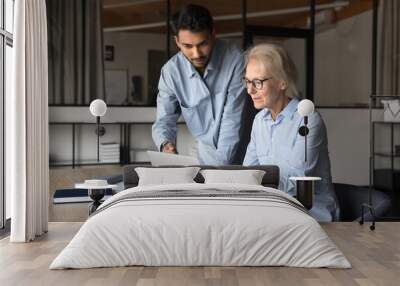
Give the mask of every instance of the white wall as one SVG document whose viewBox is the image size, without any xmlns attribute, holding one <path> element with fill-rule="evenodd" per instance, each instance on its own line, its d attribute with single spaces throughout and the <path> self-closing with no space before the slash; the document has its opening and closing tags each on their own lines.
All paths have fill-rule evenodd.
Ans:
<svg viewBox="0 0 400 286">
<path fill-rule="evenodd" d="M 322 106 L 354 105 L 356 103 L 367 104 L 371 90 L 372 41 L 372 12 L 368 11 L 354 17 L 339 22 L 335 28 L 316 34 L 315 45 L 315 93 L 314 98 L 317 105 Z"/>
<path fill-rule="evenodd" d="M 337 108 L 320 108 L 318 110 L 324 119 L 327 128 L 328 136 L 328 144 L 330 156 L 332 176 L 334 182 L 346 183 L 358 185 L 369 185 L 369 162 L 370 144 L 369 121 L 369 109 Z M 382 120 L 382 109 L 373 110 L 373 120 Z M 382 138 L 382 140 L 387 140 L 390 138 Z"/>
<path fill-rule="evenodd" d="M 306 98 L 306 66 L 305 68 L 306 62 L 306 41 L 303 39 L 290 39 L 283 42 L 283 47 L 287 50 L 295 65 L 298 70 L 297 87 L 299 92 L 302 96 L 302 98 Z"/>
<path fill-rule="evenodd" d="M 128 71 L 129 81 L 129 92 L 132 88 L 132 84 L 130 78 L 133 76 L 142 76 L 142 98 L 145 100 L 148 94 L 148 83 L 147 79 L 148 71 L 148 50 L 156 50 L 165 51 L 165 43 L 166 45 L 165 35 L 159 34 L 138 33 L 130 32 L 125 32 L 111 33 L 104 33 L 104 45 L 109 45 L 114 46 L 114 61 L 105 61 L 105 69 L 125 69 Z"/>
<path fill-rule="evenodd" d="M 368 11 L 354 17 L 339 22 L 326 29 L 317 32 L 315 36 L 315 61 L 314 100 L 317 105 L 322 106 L 352 106 L 360 104 L 366 105 L 371 91 L 372 39 L 372 12 Z M 299 71 L 298 86 L 299 91 L 305 91 L 305 40 L 299 39 L 290 39 L 283 42 L 283 46 L 287 49 L 295 64 Z"/>
<path fill-rule="evenodd" d="M 154 122 L 156 118 L 155 107 L 108 107 L 105 115 L 101 119 L 102 122 Z M 91 115 L 89 111 L 89 107 L 56 107 L 54 106 L 49 108 L 49 122 L 96 122 L 95 118 Z"/>
</svg>

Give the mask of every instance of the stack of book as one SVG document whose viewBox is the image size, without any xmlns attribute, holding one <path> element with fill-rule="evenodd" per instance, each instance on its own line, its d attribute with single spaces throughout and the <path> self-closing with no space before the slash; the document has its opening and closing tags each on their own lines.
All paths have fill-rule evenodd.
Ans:
<svg viewBox="0 0 400 286">
<path fill-rule="evenodd" d="M 100 162 L 109 163 L 118 163 L 120 160 L 120 144 L 115 142 L 103 142 L 105 143 L 100 143 L 100 148 L 99 152 Z"/>
<path fill-rule="evenodd" d="M 80 203 L 93 202 L 93 201 L 88 195 L 88 191 L 89 190 L 85 189 L 73 188 L 75 189 L 62 189 L 56 190 L 53 196 L 53 204 L 74 203 Z M 107 199 L 113 195 L 114 193 L 112 189 L 106 189 L 106 191 L 105 195 L 102 199 L 101 201 L 103 201 Z"/>
</svg>

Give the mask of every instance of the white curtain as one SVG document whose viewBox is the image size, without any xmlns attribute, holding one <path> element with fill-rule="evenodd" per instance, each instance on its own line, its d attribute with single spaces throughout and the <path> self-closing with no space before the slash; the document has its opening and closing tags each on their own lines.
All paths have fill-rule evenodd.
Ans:
<svg viewBox="0 0 400 286">
<path fill-rule="evenodd" d="M 49 67 L 49 103 L 60 105 L 89 105 L 92 100 L 98 98 L 104 99 L 104 74 L 103 51 L 102 8 L 102 0 L 46 0 L 47 10 Z"/>
<path fill-rule="evenodd" d="M 15 4 L 14 62 L 13 81 L 13 94 L 6 101 L 6 159 L 7 169 L 6 186 L 11 189 L 11 231 L 10 242 L 26 242 L 30 241 L 46 232 L 48 228 L 48 205 L 49 183 L 48 150 L 48 69 L 46 9 L 45 0 L 17 0 Z"/>
<path fill-rule="evenodd" d="M 381 0 L 380 3 L 381 7 L 379 16 L 380 22 L 380 30 L 377 35 L 380 35 L 379 60 L 379 67 L 378 72 L 379 76 L 378 81 L 378 95 L 400 95 L 400 1 L 396 0 Z"/>
</svg>

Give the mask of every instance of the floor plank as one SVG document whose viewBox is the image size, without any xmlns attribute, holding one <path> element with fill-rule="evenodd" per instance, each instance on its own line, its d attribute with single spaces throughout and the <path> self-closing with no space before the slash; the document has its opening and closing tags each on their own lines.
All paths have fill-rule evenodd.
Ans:
<svg viewBox="0 0 400 286">
<path fill-rule="evenodd" d="M 294 285 L 316 286 L 323 285 L 339 285 L 384 286 L 399 285 L 398 276 L 400 272 L 400 222 L 377 223 L 376 231 L 370 231 L 368 225 L 361 226 L 356 223 L 334 223 L 322 225 L 330 237 L 344 253 L 352 264 L 353 269 L 315 269 L 280 267 L 146 267 L 142 266 L 77 270 L 48 270 L 49 265 L 52 261 L 71 239 L 83 223 L 49 223 L 49 232 L 31 243 L 9 243 L 8 238 L 0 240 L 0 285 L 64 285 L 68 286 L 77 285 L 125 285 L 148 286 L 178 286 L 183 285 L 206 286 L 224 285 L 235 286 Z"/>
</svg>

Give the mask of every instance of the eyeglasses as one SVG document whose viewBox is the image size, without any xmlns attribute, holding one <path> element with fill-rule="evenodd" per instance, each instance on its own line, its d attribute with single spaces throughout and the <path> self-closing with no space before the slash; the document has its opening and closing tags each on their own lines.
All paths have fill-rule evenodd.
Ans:
<svg viewBox="0 0 400 286">
<path fill-rule="evenodd" d="M 255 79 L 251 81 L 245 78 L 242 79 L 242 83 L 246 86 L 246 89 L 249 85 L 251 83 L 254 88 L 258 90 L 261 90 L 263 88 L 263 84 L 264 82 L 269 80 L 273 78 L 274 77 L 267 77 L 269 78 L 261 79 Z"/>
</svg>

